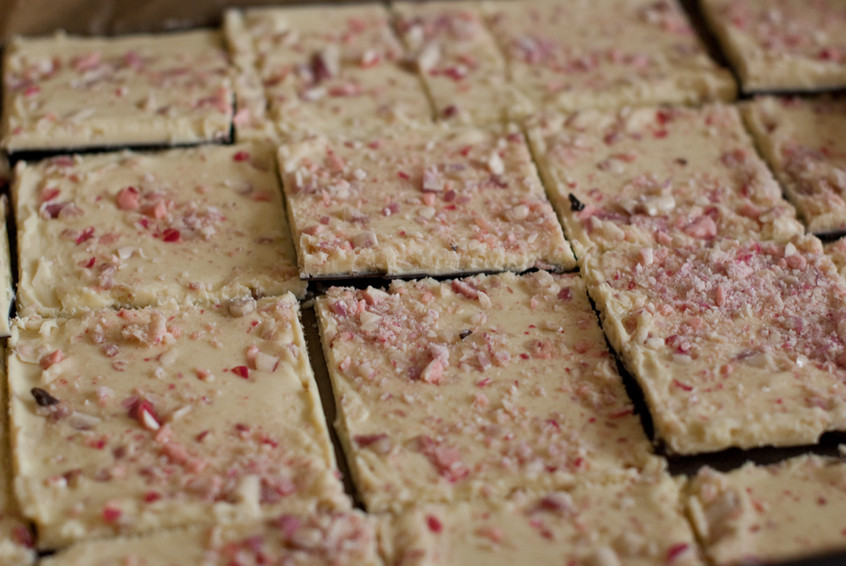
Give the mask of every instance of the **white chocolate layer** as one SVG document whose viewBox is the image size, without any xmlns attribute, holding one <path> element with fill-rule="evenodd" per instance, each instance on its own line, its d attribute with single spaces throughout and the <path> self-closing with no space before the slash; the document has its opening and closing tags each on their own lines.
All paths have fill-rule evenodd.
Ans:
<svg viewBox="0 0 846 566">
<path fill-rule="evenodd" d="M 12 40 L 4 53 L 4 108 L 2 146 L 9 151 L 189 144 L 230 139 L 233 97 L 228 58 L 218 31 L 198 30 L 164 35 L 140 35 L 117 38 L 82 38 L 58 34 L 52 37 Z"/>
<path fill-rule="evenodd" d="M 756 150 L 735 107 L 718 104 L 695 109 L 658 107 L 645 107 L 614 112 L 582 111 L 569 115 L 540 115 L 527 122 L 529 139 L 543 179 L 579 258 L 593 247 L 608 251 L 627 243 L 680 247 L 705 245 L 722 236 L 740 239 L 786 239 L 805 232 L 792 207 L 782 197 L 780 188 Z"/>
<path fill-rule="evenodd" d="M 238 146 L 208 146 L 155 153 L 117 153 L 53 158 L 37 163 L 20 163 L 12 190 L 16 213 L 20 260 L 19 309 L 26 314 L 52 315 L 77 313 L 92 308 L 158 305 L 166 303 L 208 304 L 251 296 L 277 295 L 290 291 L 302 296 L 307 285 L 299 280 L 276 172 L 275 156 L 271 147 L 246 145 Z"/>
<path fill-rule="evenodd" d="M 506 500 L 496 502 L 479 500 L 445 505 L 421 505 L 383 522 L 383 545 L 388 563 L 412 566 L 442 566 L 466 564 L 559 566 L 563 564 L 576 564 L 590 566 L 691 566 L 703 564 L 691 529 L 683 514 L 679 483 L 665 474 L 638 475 L 630 473 L 600 482 L 586 482 L 567 490 L 544 492 L 521 492 Z"/>
<path fill-rule="evenodd" d="M 739 77 L 743 91 L 748 92 L 785 90 L 789 91 L 830 89 L 846 86 L 846 7 L 839 0 L 702 0 L 701 7 L 710 27 L 720 42 L 726 55 Z"/>
<path fill-rule="evenodd" d="M 679 5 L 672 0 L 525 0 L 505 2 L 488 1 L 484 5 L 493 33 L 506 57 L 510 82 L 530 101 L 530 109 L 519 105 L 512 109 L 512 116 L 521 118 L 529 111 L 570 111 L 587 108 L 621 108 L 625 106 L 662 103 L 683 104 L 699 103 L 710 100 L 733 100 L 737 94 L 734 80 L 727 70 L 719 68 L 709 57 Z"/>
<path fill-rule="evenodd" d="M 710 249 L 684 250 L 633 247 L 587 256 L 582 267 L 588 289 L 602 315 L 607 336 L 644 391 L 658 435 L 672 452 L 687 454 L 719 450 L 730 447 L 783 446 L 815 443 L 823 432 L 846 428 L 846 287 L 816 237 L 808 236 L 790 243 L 724 241 Z"/>
<path fill-rule="evenodd" d="M 307 514 L 284 514 L 261 523 L 251 522 L 207 528 L 164 531 L 138 537 L 91 541 L 77 544 L 42 561 L 42 566 L 111 566 L 115 564 L 231 566 L 257 566 L 271 564 L 283 564 L 287 566 L 382 566 L 377 552 L 375 519 L 356 511 L 338 511 Z"/>
<path fill-rule="evenodd" d="M 846 231 L 846 142 L 842 134 L 846 125 L 846 99 L 830 97 L 798 98 L 782 98 L 766 96 L 743 105 L 744 116 L 761 151 L 783 186 L 786 194 L 804 220 L 809 231 L 816 233 Z"/>
<path fill-rule="evenodd" d="M 256 64 L 256 56 L 253 39 L 247 31 L 243 13 L 239 10 L 232 9 L 224 12 L 224 33 L 236 72 L 233 82 L 235 95 L 235 113 L 233 117 L 233 126 L 236 143 L 251 142 L 277 142 L 279 137 L 274 124 L 268 115 L 268 103 L 264 85 Z"/>
<path fill-rule="evenodd" d="M 484 21 L 478 3 L 463 1 L 433 1 L 429 2 L 399 2 L 392 5 L 397 17 L 396 26 L 422 79 L 434 104 L 436 116 L 439 120 L 477 125 L 504 121 L 515 101 L 512 85 L 507 83 L 505 61 Z"/>
<path fill-rule="evenodd" d="M 338 431 L 352 469 L 354 482 L 369 511 L 381 511 L 423 501 L 450 501 L 500 497 L 520 488 L 552 489 L 616 470 L 658 464 L 618 374 L 578 276 L 539 272 L 522 276 L 507 273 L 438 283 L 430 279 L 414 282 L 393 282 L 388 293 L 371 288 L 361 291 L 333 286 L 316 304 L 327 363 L 338 407 Z"/>
<path fill-rule="evenodd" d="M 320 138 L 281 147 L 278 157 L 302 277 L 355 275 L 372 273 L 403 274 L 448 274 L 472 271 L 523 270 L 534 266 L 571 269 L 576 263 L 534 167 L 524 137 L 519 133 L 497 132 L 480 129 L 400 131 L 365 143 Z"/>
<path fill-rule="evenodd" d="M 376 133 L 388 126 L 431 122 L 432 111 L 419 78 L 402 64 L 402 49 L 390 26 L 389 13 L 384 6 L 374 3 L 356 6 L 311 7 L 257 8 L 244 11 L 242 28 L 230 27 L 226 31 L 235 34 L 247 33 L 248 39 L 235 39 L 246 49 L 252 41 L 252 57 L 267 96 L 268 114 L 284 142 L 317 134 L 366 135 Z"/>
<path fill-rule="evenodd" d="M 13 481 L 11 459 L 9 453 L 9 431 L 8 412 L 6 408 L 8 404 L 6 363 L 6 349 L 4 345 L 0 345 L 0 405 L 3 409 L 0 413 L 0 565 L 7 566 L 27 566 L 35 563 L 35 539 L 20 511 L 17 499 L 13 493 Z"/>
<path fill-rule="evenodd" d="M 85 539 L 214 522 L 224 523 L 275 516 L 283 512 L 350 505 L 336 476 L 335 462 L 300 326 L 297 301 L 289 294 L 282 298 L 242 301 L 215 308 L 185 307 L 180 310 L 157 309 L 92 311 L 74 319 L 18 319 L 12 334 L 9 367 L 12 396 L 12 431 L 17 491 L 24 514 L 39 525 L 39 548 L 52 548 Z"/>
<path fill-rule="evenodd" d="M 688 487 L 690 516 L 708 555 L 715 564 L 725 565 L 734 564 L 769 563 L 814 556 L 827 552 L 846 549 L 846 519 L 842 511 L 846 503 L 846 464 L 842 461 L 829 460 L 815 456 L 802 456 L 767 466 L 756 466 L 751 463 L 727 473 L 720 473 L 706 467 L 694 477 Z"/>
</svg>

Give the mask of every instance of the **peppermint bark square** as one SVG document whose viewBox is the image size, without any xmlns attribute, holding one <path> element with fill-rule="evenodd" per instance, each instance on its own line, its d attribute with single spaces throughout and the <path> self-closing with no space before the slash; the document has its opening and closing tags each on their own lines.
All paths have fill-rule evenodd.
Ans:
<svg viewBox="0 0 846 566">
<path fill-rule="evenodd" d="M 629 0 L 525 0 L 514 2 L 486 2 L 484 6 L 493 33 L 505 55 L 511 84 L 528 99 L 532 111 L 550 110 L 569 111 L 585 108 L 620 108 L 625 106 L 662 103 L 687 104 L 713 100 L 732 100 L 737 95 L 734 80 L 728 71 L 719 67 L 711 60 L 680 7 L 675 1 Z M 513 114 L 517 118 L 525 116 L 524 107 L 517 107 Z"/>
<path fill-rule="evenodd" d="M 680 247 L 706 245 L 720 237 L 743 239 L 786 239 L 805 232 L 789 203 L 782 198 L 781 190 L 745 130 L 739 113 L 733 106 L 718 104 L 695 108 L 646 107 L 610 112 L 587 110 L 568 115 L 554 114 L 538 115 L 527 123 L 528 136 L 543 179 L 579 258 L 590 249 L 609 250 L 626 243 Z"/>
<path fill-rule="evenodd" d="M 230 34 L 247 34 L 249 40 L 230 39 L 241 42 L 245 49 L 252 43 L 252 58 L 264 87 L 269 116 L 283 142 L 317 133 L 355 132 L 360 135 L 379 131 L 392 124 L 425 123 L 432 121 L 432 110 L 420 79 L 403 64 L 403 49 L 391 28 L 389 12 L 384 6 L 375 3 L 370 5 L 325 7 L 255 8 L 242 13 L 242 26 L 226 27 Z"/>
<path fill-rule="evenodd" d="M 507 84 L 505 60 L 484 21 L 479 4 L 472 2 L 400 2 L 392 5 L 397 16 L 396 26 L 423 81 L 434 104 L 436 117 L 440 120 L 473 124 L 500 122 L 506 118 L 508 109 L 517 103 L 511 85 Z"/>
<path fill-rule="evenodd" d="M 5 345 L 0 345 L 0 403 L 3 409 L 0 413 L 0 564 L 17 565 L 23 566 L 34 564 L 36 559 L 34 548 L 35 544 L 35 539 L 20 511 L 18 503 L 13 491 L 13 479 L 11 459 L 9 452 L 9 439 L 8 404 L 6 364 L 6 350 Z"/>
<path fill-rule="evenodd" d="M 744 116 L 761 151 L 781 182 L 787 196 L 794 205 L 812 233 L 846 232 L 846 142 L 842 135 L 846 122 L 846 98 L 829 96 L 803 98 L 762 96 L 742 106 Z"/>
<path fill-rule="evenodd" d="M 137 537 L 123 537 L 78 543 L 41 561 L 42 566 L 88 566 L 103 564 L 169 564 L 176 556 L 181 564 L 201 564 L 208 566 L 254 565 L 275 563 L 290 566 L 309 566 L 323 564 L 337 566 L 381 566 L 382 562 L 377 552 L 376 530 L 377 520 L 358 511 L 319 511 L 312 513 L 286 513 L 264 521 L 209 527 L 162 531 Z"/>
<path fill-rule="evenodd" d="M 307 285 L 298 278 L 295 255 L 286 222 L 272 147 L 244 145 L 240 146 L 209 146 L 156 153 L 117 153 L 53 158 L 36 163 L 19 163 L 12 189 L 18 229 L 20 281 L 18 291 L 19 306 L 25 314 L 51 316 L 110 306 L 139 307 L 169 302 L 207 304 L 258 296 L 282 294 L 289 290 L 301 296 Z"/>
<path fill-rule="evenodd" d="M 838 0 L 814 0 L 810 2 L 791 0 L 702 0 L 701 7 L 707 22 L 721 44 L 726 56 L 739 78 L 743 92 L 780 91 L 810 91 L 846 87 L 846 6 Z"/>
<path fill-rule="evenodd" d="M 383 543 L 387 560 L 393 564 L 483 564 L 494 566 L 529 564 L 540 566 L 558 566 L 564 564 L 650 566 L 654 565 L 695 566 L 704 564 L 682 506 L 680 483 L 665 473 L 624 473 L 602 481 L 586 481 L 566 490 L 544 491 L 521 491 L 502 501 L 479 499 L 473 501 L 444 504 L 419 504 L 382 523 Z"/>
<path fill-rule="evenodd" d="M 785 446 L 815 443 L 825 431 L 846 430 L 846 287 L 816 238 L 807 236 L 788 243 L 722 241 L 708 249 L 682 249 L 630 247 L 587 256 L 582 267 L 588 289 L 602 315 L 605 333 L 643 389 L 658 435 L 671 453 L 686 454 L 715 451 L 731 447 Z"/>
<path fill-rule="evenodd" d="M 334 287 L 316 303 L 321 336 L 338 408 L 337 430 L 351 467 L 354 483 L 369 512 L 378 512 L 417 502 L 469 500 L 476 496 L 501 497 L 519 488 L 553 489 L 583 478 L 626 468 L 641 469 L 656 460 L 627 394 L 577 274 L 554 275 L 542 271 L 520 276 L 508 273 L 439 282 L 429 279 L 414 282 L 394 281 L 388 291 Z"/>
<path fill-rule="evenodd" d="M 568 270 L 576 263 L 536 172 L 524 137 L 518 132 L 460 128 L 448 130 L 395 131 L 382 138 L 372 138 L 367 142 L 320 138 L 280 147 L 279 164 L 302 278 L 376 274 L 403 275 L 467 273 L 477 271 L 524 270 L 534 266 Z"/>
<path fill-rule="evenodd" d="M 3 147 L 8 151 L 74 149 L 94 147 L 183 145 L 230 139 L 233 99 L 229 62 L 221 33 L 209 29 L 170 34 L 125 36 L 120 38 L 82 38 L 60 34 L 50 37 L 13 39 L 5 51 L 4 64 Z"/>
<path fill-rule="evenodd" d="M 846 502 L 846 464 L 842 460 L 828 459 L 812 455 L 805 455 L 766 466 L 757 466 L 751 463 L 729 472 L 721 473 L 707 467 L 702 469 L 688 485 L 690 515 L 707 554 L 714 564 L 771 563 L 817 557 L 823 553 L 846 550 L 844 539 L 846 524 L 842 510 Z"/>
<path fill-rule="evenodd" d="M 173 527 L 275 517 L 281 513 L 348 506 L 349 502 L 343 492 L 300 325 L 297 301 L 291 294 L 278 298 L 267 298 L 230 307 L 91 311 L 72 319 L 17 319 L 12 337 L 9 364 L 12 432 L 17 492 L 24 514 L 38 525 L 40 548 L 55 548 L 80 540 L 119 534 L 135 534 Z"/>
</svg>

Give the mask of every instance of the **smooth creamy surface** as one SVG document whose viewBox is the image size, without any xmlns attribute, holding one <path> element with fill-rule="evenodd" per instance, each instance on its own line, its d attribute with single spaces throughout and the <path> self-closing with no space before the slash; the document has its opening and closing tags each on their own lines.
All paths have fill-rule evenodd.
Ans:
<svg viewBox="0 0 846 566">
<path fill-rule="evenodd" d="M 432 110 L 420 80 L 413 71 L 402 64 L 403 54 L 401 45 L 391 29 L 389 11 L 380 3 L 354 6 L 313 7 L 257 8 L 243 12 L 243 27 L 229 26 L 226 32 L 237 34 L 246 33 L 252 43 L 254 63 L 265 89 L 269 114 L 283 140 L 299 139 L 314 133 L 343 133 L 347 135 L 362 135 L 378 132 L 389 125 L 432 122 Z"/>
<path fill-rule="evenodd" d="M 743 90 L 747 92 L 782 90 L 792 91 L 829 89 L 846 86 L 846 5 L 837 0 L 701 0 L 702 10 L 711 28 L 721 43 L 725 53 L 739 77 Z"/>
<path fill-rule="evenodd" d="M 400 132 L 364 143 L 319 138 L 280 148 L 279 163 L 302 277 L 334 277 L 372 273 L 403 274 L 445 274 L 472 271 L 523 270 L 534 266 L 570 270 L 576 263 L 532 162 L 525 139 L 521 133 L 463 128 L 448 130 L 431 129 Z"/>
<path fill-rule="evenodd" d="M 658 435 L 672 452 L 687 454 L 739 447 L 802 445 L 815 443 L 823 432 L 846 429 L 846 286 L 816 237 L 808 236 L 787 244 L 722 242 L 712 249 L 674 250 L 663 248 L 628 248 L 587 256 L 582 267 L 589 292 L 601 313 L 608 338 L 643 388 Z"/>
<path fill-rule="evenodd" d="M 420 505 L 401 514 L 397 519 L 384 521 L 383 542 L 388 564 L 408 566 L 436 566 L 482 564 L 493 566 L 528 564 L 540 566 L 578 565 L 583 566 L 661 566 L 703 565 L 690 525 L 684 518 L 678 482 L 663 474 L 645 474 L 626 473 L 601 482 L 586 482 L 567 490 L 555 491 L 521 492 L 502 502 L 477 501 L 449 504 Z"/>
<path fill-rule="evenodd" d="M 573 110 L 585 108 L 619 108 L 624 106 L 660 103 L 697 103 L 708 100 L 732 100 L 736 95 L 735 83 L 729 72 L 717 66 L 709 57 L 679 5 L 673 0 L 525 0 L 483 3 L 492 31 L 505 54 L 511 83 L 530 100 L 530 108 L 518 106 L 512 109 L 512 116 L 521 117 L 533 110 Z"/>
<path fill-rule="evenodd" d="M 689 512 L 707 553 L 716 565 L 758 564 L 817 555 L 824 552 L 846 549 L 846 517 L 843 512 L 846 501 L 846 464 L 841 460 L 830 460 L 815 456 L 802 456 L 766 467 L 751 464 L 727 473 L 720 473 L 705 467 L 694 477 L 689 486 Z"/>
<path fill-rule="evenodd" d="M 846 99 L 826 96 L 808 98 L 767 96 L 757 98 L 741 108 L 759 147 L 784 187 L 786 193 L 804 219 L 809 231 L 816 233 L 846 231 L 846 139 L 843 135 L 846 124 Z"/>
<path fill-rule="evenodd" d="M 17 492 L 24 514 L 38 525 L 40 548 L 52 548 L 92 537 L 146 532 L 171 527 L 274 517 L 280 513 L 326 506 L 346 507 L 349 503 L 336 476 L 335 462 L 299 322 L 297 301 L 290 294 L 280 298 L 232 302 L 219 308 L 151 309 L 89 312 L 74 319 L 18 319 L 13 329 L 9 367 L 12 396 L 12 432 Z"/>
<path fill-rule="evenodd" d="M 12 189 L 16 213 L 20 259 L 19 309 L 25 314 L 57 315 L 110 306 L 137 307 L 173 302 L 205 304 L 252 296 L 277 295 L 290 291 L 302 296 L 307 285 L 298 278 L 295 256 L 286 222 L 273 149 L 265 146 L 242 145 L 236 146 L 209 146 L 155 153 L 124 152 L 73 157 L 62 156 L 35 163 L 20 163 Z"/>
<path fill-rule="evenodd" d="M 26 566 L 35 562 L 35 540 L 24 519 L 20 512 L 17 500 L 13 494 L 11 460 L 9 456 L 8 419 L 5 363 L 1 363 L 0 368 L 0 405 L 3 409 L 0 413 L 0 565 L 7 566 Z M 0 345 L 0 358 L 5 359 L 6 354 L 5 345 Z"/>
<path fill-rule="evenodd" d="M 507 83 L 505 60 L 483 19 L 478 2 L 434 1 L 425 3 L 411 2 L 399 2 L 392 5 L 397 17 L 396 26 L 423 81 L 434 104 L 437 119 L 445 121 L 479 124 L 503 121 L 507 115 L 509 108 L 516 104 L 513 85 Z"/>
<path fill-rule="evenodd" d="M 357 511 L 338 511 L 307 514 L 284 514 L 260 523 L 252 522 L 242 524 L 183 530 L 165 531 L 135 538 L 120 538 L 103 541 L 91 541 L 75 545 L 41 562 L 42 566 L 111 566 L 117 564 L 126 564 L 190 566 L 255 566 L 273 564 L 289 566 L 379 566 L 383 563 L 377 555 L 376 520 Z"/>
<path fill-rule="evenodd" d="M 12 302 L 14 298 L 10 250 L 9 244 L 7 223 L 8 211 L 8 199 L 4 196 L 0 198 L 0 336 L 4 337 L 9 335 L 10 331 L 10 317 Z"/>
<path fill-rule="evenodd" d="M 4 92 L 2 144 L 7 151 L 180 144 L 228 140 L 230 136 L 233 96 L 228 59 L 220 31 L 199 30 L 172 34 L 127 36 L 119 38 L 86 38 L 58 35 L 42 38 L 16 38 L 9 43 L 4 55 Z"/>
<path fill-rule="evenodd" d="M 613 470 L 658 465 L 611 357 L 578 275 L 539 272 L 523 276 L 508 274 L 475 277 L 439 283 L 430 279 L 414 282 L 392 282 L 389 292 L 332 287 L 316 304 L 327 363 L 339 411 L 337 424 L 357 488 L 369 511 L 380 511 L 418 502 L 500 497 L 520 487 L 554 488 Z"/>
<path fill-rule="evenodd" d="M 792 207 L 782 197 L 780 188 L 755 149 L 735 107 L 718 104 L 695 109 L 650 107 L 609 112 L 587 110 L 568 115 L 540 115 L 527 122 L 529 139 L 541 173 L 579 258 L 591 248 L 614 249 L 625 243 L 679 247 L 706 244 L 721 236 L 742 239 L 785 239 L 805 232 Z"/>
</svg>

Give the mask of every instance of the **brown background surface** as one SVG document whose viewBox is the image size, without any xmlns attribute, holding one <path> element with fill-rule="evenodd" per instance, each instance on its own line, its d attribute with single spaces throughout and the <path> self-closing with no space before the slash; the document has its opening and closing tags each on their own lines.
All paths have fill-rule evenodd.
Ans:
<svg viewBox="0 0 846 566">
<path fill-rule="evenodd" d="M 226 7 L 292 3 L 290 0 L 54 0 L 0 0 L 0 41 L 4 42 L 14 35 L 45 35 L 61 29 L 73 34 L 90 35 L 111 35 L 138 32 L 163 31 L 193 27 L 218 25 Z M 298 4 L 318 4 L 322 1 L 297 0 Z"/>
</svg>

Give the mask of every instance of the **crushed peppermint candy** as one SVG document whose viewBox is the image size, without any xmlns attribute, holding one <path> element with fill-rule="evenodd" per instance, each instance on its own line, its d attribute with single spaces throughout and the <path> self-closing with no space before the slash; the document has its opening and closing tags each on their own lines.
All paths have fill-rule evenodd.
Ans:
<svg viewBox="0 0 846 566">
<path fill-rule="evenodd" d="M 397 493 L 415 500 L 470 497 L 475 485 L 483 482 L 496 492 L 518 485 L 551 486 L 564 477 L 590 469 L 640 468 L 652 459 L 651 449 L 632 408 L 578 276 L 538 272 L 525 275 L 502 274 L 443 281 L 394 281 L 387 291 L 333 287 L 315 301 L 329 370 L 335 391 L 355 390 L 356 396 L 339 395 L 339 415 L 349 415 L 341 429 L 348 437 L 350 463 L 361 468 L 353 477 L 368 509 L 378 510 L 394 506 Z M 572 427 L 580 429 L 578 439 L 571 434 Z"/>
<path fill-rule="evenodd" d="M 642 249 L 631 247 L 589 257 L 584 268 L 588 285 L 600 311 L 615 331 L 608 336 L 645 390 L 659 437 L 675 452 L 686 453 L 770 444 L 814 443 L 823 432 L 846 426 L 839 413 L 846 403 L 842 380 L 846 375 L 846 287 L 815 237 L 803 237 L 787 243 L 722 241 L 710 249 L 653 248 L 648 262 L 643 261 Z M 636 359 L 650 359 L 649 364 L 632 361 Z"/>
<path fill-rule="evenodd" d="M 390 138 L 391 143 L 367 144 L 321 138 L 287 144 L 280 149 L 280 172 L 296 234 L 294 240 L 301 258 L 300 271 L 301 277 L 334 276 L 356 273 L 415 273 L 446 274 L 475 270 L 526 269 L 540 263 L 564 270 L 576 264 L 534 167 L 525 138 L 517 131 L 496 132 L 473 128 L 458 128 L 449 131 L 415 132 Z"/>
</svg>

